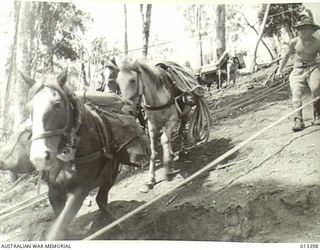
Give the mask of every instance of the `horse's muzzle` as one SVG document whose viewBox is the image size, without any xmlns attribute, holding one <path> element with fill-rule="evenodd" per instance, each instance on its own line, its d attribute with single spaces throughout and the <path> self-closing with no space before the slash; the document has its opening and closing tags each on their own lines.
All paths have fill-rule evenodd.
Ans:
<svg viewBox="0 0 320 250">
<path fill-rule="evenodd" d="M 37 143 L 39 141 L 35 141 L 31 144 L 30 153 L 30 160 L 35 167 L 38 171 L 44 170 L 48 170 L 56 163 L 55 160 L 54 152 L 52 152 L 48 149 L 45 147 L 39 147 L 42 145 Z"/>
</svg>

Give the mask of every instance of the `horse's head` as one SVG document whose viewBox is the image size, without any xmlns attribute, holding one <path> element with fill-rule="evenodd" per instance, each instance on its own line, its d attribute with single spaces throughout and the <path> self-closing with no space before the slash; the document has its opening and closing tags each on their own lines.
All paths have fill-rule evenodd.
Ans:
<svg viewBox="0 0 320 250">
<path fill-rule="evenodd" d="M 123 105 L 122 111 L 128 114 L 136 116 L 137 112 L 137 108 L 141 100 L 141 97 L 143 93 L 143 87 L 139 76 L 140 72 L 138 67 L 136 63 L 135 64 L 131 64 L 125 61 L 120 67 L 117 77 L 117 82 L 119 86 L 122 95 Z"/>
<path fill-rule="evenodd" d="M 109 90 L 109 92 L 113 93 L 117 93 L 118 95 L 119 90 L 119 86 L 117 85 L 116 80 L 119 70 L 119 69 L 115 61 L 116 60 L 112 60 L 106 64 L 106 68 L 105 71 L 108 75 L 109 76 L 105 79 L 108 79 L 107 83 Z"/>
<path fill-rule="evenodd" d="M 67 72 L 65 71 L 58 76 L 57 78 L 51 75 L 44 78 L 42 82 L 37 83 L 37 82 L 27 77 L 22 75 L 26 83 L 27 83 L 31 86 L 30 93 L 30 104 L 32 120 L 32 141 L 30 151 L 30 160 L 38 170 L 48 170 L 53 166 L 57 165 L 57 156 L 60 144 L 70 128 L 71 118 L 70 120 L 71 107 L 68 102 L 68 98 L 64 88 L 67 78 Z"/>
</svg>

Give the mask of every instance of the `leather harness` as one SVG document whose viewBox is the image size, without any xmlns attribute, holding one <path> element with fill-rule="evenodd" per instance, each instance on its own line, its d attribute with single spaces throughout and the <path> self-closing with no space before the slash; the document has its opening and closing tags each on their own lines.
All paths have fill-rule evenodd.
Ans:
<svg viewBox="0 0 320 250">
<path fill-rule="evenodd" d="M 99 115 L 94 113 L 95 112 L 90 111 L 94 118 L 94 120 L 101 133 L 99 133 L 100 137 L 100 141 L 102 142 L 103 146 L 101 149 L 91 154 L 79 157 L 74 157 L 76 156 L 69 157 L 70 151 L 71 150 L 77 147 L 75 140 L 76 134 L 81 125 L 81 121 L 76 124 L 72 124 L 75 126 L 72 126 L 71 115 L 71 110 L 75 110 L 70 99 L 72 99 L 72 94 L 56 84 L 41 83 L 39 84 L 35 84 L 30 91 L 30 97 L 32 98 L 41 90 L 45 87 L 51 88 L 57 91 L 61 96 L 66 106 L 66 110 L 67 118 L 65 126 L 63 128 L 51 131 L 48 131 L 38 134 L 32 136 L 31 140 L 36 140 L 42 138 L 46 138 L 59 135 L 66 137 L 70 145 L 66 145 L 66 147 L 63 151 L 63 153 L 57 155 L 57 158 L 62 161 L 77 164 L 83 164 L 91 162 L 98 159 L 102 156 L 113 160 L 113 153 L 108 152 L 108 148 L 109 144 L 106 142 L 106 138 L 110 138 L 107 132 L 103 122 Z M 77 110 L 81 113 L 83 113 L 83 107 L 82 110 Z M 80 114 L 81 116 L 84 114 Z"/>
</svg>

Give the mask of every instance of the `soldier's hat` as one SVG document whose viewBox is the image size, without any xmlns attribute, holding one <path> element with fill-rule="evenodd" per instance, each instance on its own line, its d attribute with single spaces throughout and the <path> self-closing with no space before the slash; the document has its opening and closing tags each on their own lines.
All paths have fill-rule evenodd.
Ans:
<svg viewBox="0 0 320 250">
<path fill-rule="evenodd" d="M 294 28 L 298 29 L 302 27 L 309 26 L 313 27 L 315 31 L 319 29 L 320 29 L 320 26 L 315 24 L 312 18 L 308 17 L 304 17 L 299 21 L 298 21 L 294 27 Z"/>
</svg>

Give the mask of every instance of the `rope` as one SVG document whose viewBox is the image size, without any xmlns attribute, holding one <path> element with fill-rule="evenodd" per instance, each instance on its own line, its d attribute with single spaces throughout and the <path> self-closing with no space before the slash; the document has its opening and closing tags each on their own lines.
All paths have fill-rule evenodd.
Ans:
<svg viewBox="0 0 320 250">
<path fill-rule="evenodd" d="M 298 111 L 302 110 L 305 107 L 319 100 L 320 100 L 320 97 L 317 97 L 286 115 L 264 128 L 259 131 L 244 141 L 222 155 L 220 156 L 200 170 L 181 182 L 165 192 L 157 196 L 153 199 L 139 207 L 128 213 L 122 217 L 91 235 L 85 238 L 84 240 L 91 240 L 96 238 L 109 230 L 114 227 L 131 217 L 137 213 L 143 210 L 157 201 L 179 188 L 183 186 L 211 168 L 227 158 L 239 150 L 254 139 L 262 134 L 269 129 L 273 127 L 289 117 Z"/>
<path fill-rule="evenodd" d="M 15 182 L 17 182 L 14 186 L 9 189 L 4 192 L 6 193 L 1 194 L 0 199 L 0 201 L 4 199 L 4 197 L 6 197 L 11 193 L 22 187 L 27 184 L 33 181 L 39 177 L 35 176 L 34 176 L 24 181 L 19 183 L 18 181 L 22 178 L 24 177 L 20 177 L 20 179 Z"/>
<path fill-rule="evenodd" d="M 24 209 L 35 204 L 47 199 L 47 195 L 46 197 L 47 191 L 46 191 L 44 192 L 43 192 L 39 195 L 33 197 L 27 200 L 25 200 L 13 206 L 8 208 L 1 211 L 0 210 L 1 217 L 0 215 L 0 220 L 2 220 Z M 7 212 L 9 211 L 12 210 L 14 210 L 8 214 Z M 27 203 L 30 202 L 30 203 L 25 205 L 23 204 Z M 22 206 L 23 205 L 25 206 Z"/>
<path fill-rule="evenodd" d="M 269 95 L 286 87 L 286 83 L 284 82 L 275 88 L 269 89 L 267 91 L 260 93 L 261 94 L 253 98 L 249 97 L 239 102 L 235 102 L 225 107 L 220 108 L 210 114 L 211 116 L 214 115 L 216 119 L 217 118 L 227 114 L 232 111 L 243 106 L 254 102 L 265 97 L 269 96 Z M 226 107 L 233 107 L 229 110 L 226 110 Z M 232 106 L 235 105 L 237 106 Z"/>
</svg>

